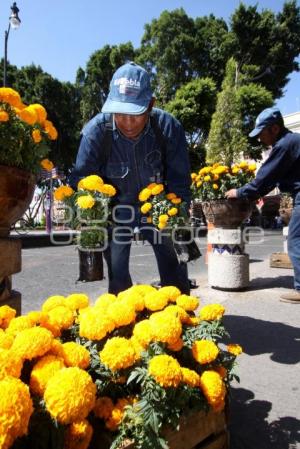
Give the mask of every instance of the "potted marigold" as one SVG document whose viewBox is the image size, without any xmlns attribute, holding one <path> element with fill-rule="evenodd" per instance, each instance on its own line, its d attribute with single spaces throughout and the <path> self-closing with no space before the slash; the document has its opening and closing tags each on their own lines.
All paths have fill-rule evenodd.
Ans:
<svg viewBox="0 0 300 449">
<path fill-rule="evenodd" d="M 79 281 L 93 281 L 103 279 L 103 264 L 102 253 L 108 242 L 108 226 L 110 222 L 110 206 L 111 198 L 116 194 L 116 190 L 112 185 L 104 183 L 101 177 L 94 175 L 90 175 L 80 180 L 78 184 L 78 189 L 76 192 L 69 186 L 63 185 L 57 188 L 54 193 L 54 199 L 61 201 L 67 206 L 66 211 L 66 221 L 74 228 L 80 232 L 77 240 L 79 257 Z"/>
<path fill-rule="evenodd" d="M 11 225 L 21 217 L 29 205 L 33 195 L 36 180 L 35 175 L 40 171 L 40 162 L 47 154 L 49 150 L 48 145 L 49 141 L 57 139 L 57 132 L 52 123 L 47 118 L 47 113 L 44 107 L 39 104 L 32 104 L 28 106 L 23 103 L 18 92 L 10 88 L 2 87 L 0 90 L 0 236 L 7 236 Z"/>
<path fill-rule="evenodd" d="M 208 441 L 216 448 L 226 447 L 226 420 L 224 409 L 231 382 L 236 376 L 234 369 L 237 357 L 243 350 L 238 344 L 228 344 L 227 333 L 222 321 L 225 310 L 222 304 L 210 304 L 199 308 L 199 300 L 193 296 L 184 295 L 174 286 L 165 286 L 158 290 L 149 285 L 136 285 L 118 294 L 101 294 L 92 306 L 87 295 L 75 292 L 67 296 L 56 295 L 47 298 L 40 311 L 29 312 L 26 316 L 15 317 L 15 311 L 7 306 L 0 307 L 1 350 L 0 355 L 0 407 L 2 448 L 7 449 L 13 446 L 19 449 L 62 449 L 79 447 L 83 449 L 132 448 L 131 441 L 136 449 L 164 449 L 168 447 L 186 449 Z M 186 445 L 187 438 L 182 436 L 187 431 L 195 444 Z M 200 426 L 206 430 L 198 433 Z"/>
<path fill-rule="evenodd" d="M 256 165 L 243 161 L 229 166 L 219 163 L 203 167 L 196 173 L 191 173 L 192 182 L 191 187 L 193 199 L 197 201 L 201 201 L 202 208 L 207 222 L 212 223 L 216 226 L 227 227 L 235 227 L 240 225 L 242 221 L 248 218 L 252 211 L 253 204 L 248 200 L 243 198 L 229 199 L 225 199 L 225 192 L 233 188 L 238 188 L 245 184 L 253 179 L 255 175 Z"/>
</svg>

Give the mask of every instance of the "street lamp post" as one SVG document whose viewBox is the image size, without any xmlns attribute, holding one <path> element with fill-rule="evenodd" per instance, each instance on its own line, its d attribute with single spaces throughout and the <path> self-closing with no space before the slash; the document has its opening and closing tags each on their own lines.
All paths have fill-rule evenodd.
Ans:
<svg viewBox="0 0 300 449">
<path fill-rule="evenodd" d="M 14 30 L 15 29 L 19 28 L 21 21 L 18 15 L 19 11 L 19 9 L 16 4 L 16 2 L 15 1 L 11 7 L 11 14 L 9 18 L 9 23 L 8 28 L 5 32 L 4 59 L 3 76 L 3 85 L 5 88 L 7 81 L 7 44 L 10 30 L 11 26 Z"/>
</svg>

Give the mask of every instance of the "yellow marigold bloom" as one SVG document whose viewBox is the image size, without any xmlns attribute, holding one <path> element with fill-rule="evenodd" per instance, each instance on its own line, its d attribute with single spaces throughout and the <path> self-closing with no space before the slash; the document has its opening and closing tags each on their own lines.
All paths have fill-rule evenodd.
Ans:
<svg viewBox="0 0 300 449">
<path fill-rule="evenodd" d="M 195 360 L 202 364 L 210 363 L 216 359 L 219 353 L 219 350 L 217 346 L 213 341 L 205 340 L 198 340 L 193 343 L 192 349 L 192 353 Z"/>
<path fill-rule="evenodd" d="M 248 168 L 248 163 L 245 161 L 243 161 L 239 163 L 239 167 L 243 169 L 246 168 Z"/>
<path fill-rule="evenodd" d="M 41 326 L 42 326 L 50 330 L 53 334 L 56 337 L 60 335 L 61 331 L 65 330 L 71 327 L 74 321 L 74 317 L 73 313 L 70 309 L 65 306 L 58 306 L 48 311 L 46 318 L 41 320 Z"/>
<path fill-rule="evenodd" d="M 233 173 L 231 174 L 235 174 L 234 175 L 239 173 L 240 170 L 239 167 L 233 167 L 231 171 Z"/>
<path fill-rule="evenodd" d="M 9 115 L 6 111 L 2 110 L 0 110 L 0 122 L 5 122 L 9 121 Z"/>
<path fill-rule="evenodd" d="M 151 194 L 153 195 L 157 195 L 161 193 L 164 189 L 164 185 L 162 184 L 158 184 L 153 188 L 151 190 Z"/>
<path fill-rule="evenodd" d="M 203 372 L 201 376 L 201 388 L 208 402 L 212 407 L 216 411 L 220 411 L 224 406 L 224 400 L 226 392 L 225 386 L 220 375 L 216 371 L 208 370 Z"/>
<path fill-rule="evenodd" d="M 213 180 L 215 181 L 219 180 L 220 176 L 218 174 L 214 174 L 213 176 Z"/>
<path fill-rule="evenodd" d="M 181 367 L 182 378 L 182 382 L 185 383 L 191 387 L 194 388 L 198 386 L 200 386 L 201 379 L 199 374 L 193 370 L 183 367 Z"/>
<path fill-rule="evenodd" d="M 159 222 L 157 226 L 157 228 L 161 230 L 167 227 L 167 222 Z"/>
<path fill-rule="evenodd" d="M 0 328 L 0 348 L 3 349 L 8 349 L 12 346 L 14 339 L 12 336 L 4 332 L 4 330 Z"/>
<path fill-rule="evenodd" d="M 151 325 L 153 340 L 158 341 L 172 345 L 176 343 L 181 336 L 182 332 L 182 326 L 180 318 L 169 312 L 162 311 L 151 315 L 149 319 Z"/>
<path fill-rule="evenodd" d="M 17 114 L 21 120 L 30 125 L 34 125 L 38 120 L 38 116 L 35 110 L 28 107 L 24 108 L 17 111 L 16 112 Z"/>
<path fill-rule="evenodd" d="M 102 178 L 100 176 L 96 175 L 90 175 L 86 177 L 82 179 L 81 178 L 80 184 L 81 188 L 84 188 L 82 189 L 93 191 L 93 190 L 100 191 L 100 188 L 103 186 L 104 182 Z"/>
<path fill-rule="evenodd" d="M 44 395 L 44 397 L 46 408 L 52 417 L 62 424 L 69 424 L 75 421 L 86 418 L 93 408 L 95 404 L 96 396 L 96 387 L 90 375 L 85 371 L 76 367 L 71 367 L 69 368 L 64 368 L 55 373 L 48 381 Z"/>
<path fill-rule="evenodd" d="M 56 129 L 51 121 L 47 120 L 45 120 L 44 125 L 44 129 L 51 141 L 52 140 L 56 140 L 58 136 L 57 130 Z"/>
<path fill-rule="evenodd" d="M 31 322 L 33 326 L 40 324 L 42 317 L 44 317 L 46 316 L 45 312 L 39 311 L 32 311 L 28 313 L 27 316 Z"/>
<path fill-rule="evenodd" d="M 152 182 L 154 183 L 150 183 L 149 186 L 148 184 L 146 188 L 151 190 L 153 188 L 158 185 L 156 184 L 158 183 Z"/>
<path fill-rule="evenodd" d="M 43 159 L 40 163 L 41 167 L 44 169 L 48 171 L 50 171 L 54 168 L 54 164 L 48 159 Z"/>
<path fill-rule="evenodd" d="M 99 353 L 101 362 L 109 368 L 112 372 L 122 369 L 127 368 L 133 365 L 137 361 L 137 356 L 134 348 L 130 340 L 123 337 L 113 337 L 106 342 L 101 352 Z"/>
<path fill-rule="evenodd" d="M 163 214 L 159 216 L 159 222 L 161 223 L 165 223 L 169 220 L 169 216 L 167 214 Z"/>
<path fill-rule="evenodd" d="M 147 202 L 143 204 L 140 209 L 143 214 L 147 214 L 152 208 L 152 204 L 149 202 Z"/>
<path fill-rule="evenodd" d="M 115 302 L 117 299 L 116 295 L 108 293 L 107 293 L 100 295 L 97 299 L 94 305 L 96 307 L 103 308 L 104 310 L 108 310 L 107 309 L 111 303 Z"/>
<path fill-rule="evenodd" d="M 66 197 L 67 198 L 73 195 L 74 191 L 71 187 L 66 185 L 63 185 L 54 190 L 54 198 L 58 201 L 64 201 Z"/>
<path fill-rule="evenodd" d="M 138 339 L 134 336 L 133 335 L 130 339 L 131 344 L 134 349 L 136 356 L 137 359 L 140 359 L 142 352 L 146 351 L 145 350 L 145 348 Z"/>
<path fill-rule="evenodd" d="M 169 344 L 168 347 L 169 350 L 176 352 L 180 351 L 183 347 L 184 344 L 182 339 L 180 337 L 177 341 L 172 344 Z"/>
<path fill-rule="evenodd" d="M 170 356 L 166 355 L 159 355 L 155 356 L 150 360 L 148 370 L 149 375 L 153 377 L 157 383 L 166 388 L 171 387 L 177 388 L 182 380 L 182 374 L 180 365 L 177 360 Z"/>
<path fill-rule="evenodd" d="M 0 380 L 1 380 L 8 376 L 16 377 L 20 377 L 23 364 L 22 358 L 20 357 L 13 351 L 9 349 L 4 349 L 0 348 Z M 0 416 L 0 420 L 1 422 L 1 418 Z"/>
<path fill-rule="evenodd" d="M 67 367 L 78 367 L 83 369 L 87 369 L 90 364 L 90 354 L 88 350 L 83 346 L 75 342 L 71 341 L 72 342 L 67 342 L 62 345 L 62 350 L 61 355 L 63 358 L 64 362 Z"/>
<path fill-rule="evenodd" d="M 182 199 L 180 198 L 175 198 L 171 200 L 172 203 L 176 205 L 176 204 L 180 204 L 182 201 Z"/>
<path fill-rule="evenodd" d="M 143 320 L 135 324 L 133 331 L 133 335 L 144 348 L 147 348 L 152 340 L 152 329 L 149 320 Z"/>
<path fill-rule="evenodd" d="M 52 333 L 48 330 L 42 327 L 35 327 L 23 330 L 16 336 L 11 349 L 21 358 L 30 360 L 34 358 L 39 357 L 45 354 L 51 347 L 53 337 Z"/>
<path fill-rule="evenodd" d="M 99 309 L 96 306 L 95 308 L 83 309 L 84 314 L 83 312 L 80 316 L 79 325 L 79 336 L 92 340 L 100 340 L 106 336 L 107 334 L 115 329 L 115 325 L 110 316 L 106 313 L 102 312 L 100 313 Z"/>
<path fill-rule="evenodd" d="M 164 286 L 159 289 L 159 292 L 167 297 L 168 301 L 172 302 L 176 302 L 177 297 L 181 295 L 181 293 L 179 289 L 177 287 L 173 286 Z"/>
<path fill-rule="evenodd" d="M 90 195 L 84 195 L 77 198 L 76 203 L 80 209 L 88 209 L 92 208 L 95 204 L 95 199 Z"/>
<path fill-rule="evenodd" d="M 54 355 L 58 357 L 61 357 L 62 351 L 62 343 L 58 340 L 53 338 L 50 350 L 47 353 L 47 355 Z"/>
<path fill-rule="evenodd" d="M 21 107 L 22 103 L 21 98 L 18 92 L 11 88 L 7 87 L 1 87 L 0 90 L 0 100 L 1 102 L 5 102 L 9 104 L 14 107 Z"/>
<path fill-rule="evenodd" d="M 146 294 L 144 299 L 146 308 L 152 311 L 158 311 L 163 309 L 168 303 L 168 297 L 164 294 L 159 291 L 160 290 L 156 290 L 153 292 L 149 292 L 151 293 Z"/>
<path fill-rule="evenodd" d="M 181 307 L 177 305 L 168 305 L 164 310 L 164 312 L 168 313 L 172 313 L 174 316 L 178 317 L 181 322 L 189 324 L 190 320 L 190 317 L 188 313 Z"/>
<path fill-rule="evenodd" d="M 65 298 L 65 303 L 64 305 L 68 307 L 71 310 L 75 311 L 79 309 L 83 309 L 89 306 L 89 299 L 88 295 L 81 293 L 75 293 L 71 294 Z"/>
<path fill-rule="evenodd" d="M 194 180 L 195 180 L 196 176 L 197 178 L 197 173 L 191 173 L 191 179 Z"/>
<path fill-rule="evenodd" d="M 110 397 L 102 396 L 104 397 L 99 397 L 96 401 L 93 411 L 96 417 L 106 420 L 109 419 L 112 413 L 114 406 L 113 402 Z"/>
<path fill-rule="evenodd" d="M 32 369 L 30 376 L 30 381 L 29 383 L 31 391 L 36 395 L 43 396 L 48 382 L 58 371 L 65 367 L 63 359 L 54 355 L 48 355 L 44 356 L 36 362 Z"/>
<path fill-rule="evenodd" d="M 200 320 L 209 321 L 221 319 L 225 312 L 225 307 L 220 304 L 210 304 L 201 308 L 199 315 Z"/>
<path fill-rule="evenodd" d="M 16 313 L 16 310 L 12 308 L 7 305 L 2 305 L 4 306 L 0 306 L 0 328 L 5 329 L 7 328 L 11 320 L 15 317 Z"/>
<path fill-rule="evenodd" d="M 196 297 L 183 294 L 183 295 L 178 296 L 176 300 L 177 305 L 181 307 L 185 310 L 188 311 L 194 311 L 199 305 L 199 299 Z"/>
<path fill-rule="evenodd" d="M 230 344 L 228 345 L 227 346 L 227 351 L 234 355 L 240 355 L 243 351 L 242 347 L 240 345 L 236 344 Z"/>
<path fill-rule="evenodd" d="M 206 175 L 204 178 L 204 181 L 207 182 L 211 181 L 211 176 L 210 175 Z"/>
<path fill-rule="evenodd" d="M 197 187 L 202 187 L 200 186 L 204 183 L 202 181 L 198 181 L 196 184 Z"/>
<path fill-rule="evenodd" d="M 27 434 L 29 420 L 33 411 L 33 406 L 28 387 L 21 380 L 8 376 L 8 377 L 0 381 L 0 395 L 1 399 L 0 404 L 0 439 L 1 449 L 6 449 L 10 448 L 15 440 L 23 435 Z"/>
<path fill-rule="evenodd" d="M 33 327 L 32 321 L 26 316 L 19 316 L 12 319 L 11 320 L 6 330 L 6 332 L 10 335 L 14 337 L 18 334 L 25 329 L 28 329 Z"/>
<path fill-rule="evenodd" d="M 177 195 L 174 193 L 168 193 L 166 196 L 167 199 L 170 200 L 177 198 Z"/>
<path fill-rule="evenodd" d="M 140 312 L 140 311 L 144 310 L 145 306 L 144 296 L 136 291 L 129 292 L 130 288 L 126 291 L 122 292 L 118 294 L 118 299 L 122 299 L 127 303 L 128 303 L 130 307 L 133 307 L 136 312 Z"/>
<path fill-rule="evenodd" d="M 116 327 L 119 327 L 127 325 L 135 321 L 136 315 L 135 310 L 133 305 L 124 300 L 122 301 L 117 301 L 110 304 L 107 310 L 108 315 L 110 316 L 112 321 L 115 323 Z"/>
<path fill-rule="evenodd" d="M 254 163 L 250 164 L 249 163 L 248 169 L 249 171 L 253 171 L 253 173 L 256 169 L 256 164 Z"/>
<path fill-rule="evenodd" d="M 34 129 L 32 132 L 32 138 L 35 143 L 40 143 L 42 139 L 42 137 L 40 131 L 38 129 Z"/>
<path fill-rule="evenodd" d="M 129 405 L 131 402 L 128 400 L 121 398 L 122 399 L 118 399 L 117 403 L 114 407 L 109 418 L 106 422 L 105 424 L 108 429 L 112 431 L 115 431 L 121 423 L 124 415 L 124 412 L 125 406 Z"/>
<path fill-rule="evenodd" d="M 189 324 L 193 326 L 197 326 L 200 322 L 201 321 L 199 317 L 189 317 L 189 321 L 188 319 L 187 324 Z"/>
<path fill-rule="evenodd" d="M 36 103 L 37 104 L 32 104 L 29 106 L 28 107 L 29 109 L 33 109 L 36 113 L 38 117 L 38 124 L 39 122 L 42 126 L 44 124 L 46 119 L 47 119 L 47 113 L 45 108 L 41 105 Z"/>
<path fill-rule="evenodd" d="M 60 295 L 54 295 L 49 297 L 43 302 L 42 309 L 43 312 L 47 312 L 54 308 L 58 306 L 65 306 L 65 297 Z"/>
<path fill-rule="evenodd" d="M 144 188 L 139 194 L 139 201 L 143 202 L 148 200 L 148 199 L 152 194 L 150 189 L 146 188 Z"/>
<path fill-rule="evenodd" d="M 80 420 L 71 423 L 66 430 L 65 437 L 64 445 L 64 449 L 88 449 L 90 443 L 92 438 L 93 432 L 93 428 L 89 422 L 85 418 L 84 420 Z"/>
<path fill-rule="evenodd" d="M 144 296 L 148 293 L 152 292 L 156 292 L 157 290 L 156 288 L 150 285 L 146 284 L 140 284 L 130 287 L 127 291 L 140 293 L 140 294 Z"/>
<path fill-rule="evenodd" d="M 108 196 L 111 197 L 116 195 L 116 188 L 109 184 L 103 184 L 100 188 L 100 190 L 99 191 Z"/>
<path fill-rule="evenodd" d="M 174 216 L 178 214 L 178 209 L 176 207 L 172 207 L 172 208 L 168 210 L 168 215 L 170 216 Z"/>
<path fill-rule="evenodd" d="M 212 183 L 212 186 L 214 190 L 218 190 L 219 188 L 218 184 L 214 183 L 213 185 Z"/>
</svg>

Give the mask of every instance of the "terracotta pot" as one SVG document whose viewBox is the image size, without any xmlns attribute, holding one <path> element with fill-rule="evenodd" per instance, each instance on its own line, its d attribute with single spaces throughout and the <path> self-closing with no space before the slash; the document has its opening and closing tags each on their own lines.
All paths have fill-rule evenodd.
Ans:
<svg viewBox="0 0 300 449">
<path fill-rule="evenodd" d="M 36 182 L 35 176 L 28 172 L 17 168 L 0 165 L 0 237 L 7 237 L 9 234 L 11 226 L 23 216 L 30 204 L 33 196 Z"/>
<path fill-rule="evenodd" d="M 293 209 L 294 208 L 280 208 L 279 210 L 279 214 L 283 222 L 286 226 L 288 225 L 291 218 L 292 213 Z"/>
<path fill-rule="evenodd" d="M 242 198 L 233 198 L 231 199 L 224 199 L 208 201 L 202 202 L 202 206 L 205 217 L 208 223 L 214 224 L 215 227 L 229 228 L 235 228 L 241 225 L 243 221 L 250 217 L 254 203 L 248 199 Z"/>
</svg>

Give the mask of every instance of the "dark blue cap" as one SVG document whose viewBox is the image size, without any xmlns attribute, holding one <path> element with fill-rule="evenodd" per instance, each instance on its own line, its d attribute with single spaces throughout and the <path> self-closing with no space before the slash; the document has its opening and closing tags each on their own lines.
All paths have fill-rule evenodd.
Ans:
<svg viewBox="0 0 300 449">
<path fill-rule="evenodd" d="M 152 92 L 150 84 L 150 77 L 146 70 L 133 62 L 123 64 L 114 74 L 110 84 L 110 91 L 107 99 L 102 108 L 102 113 L 116 113 L 134 115 L 138 115 L 143 114 L 147 110 L 152 97 Z"/>
<path fill-rule="evenodd" d="M 258 116 L 255 123 L 255 127 L 249 134 L 250 137 L 255 137 L 259 135 L 265 127 L 271 125 L 281 119 L 282 119 L 282 115 L 279 109 L 274 107 L 270 108 L 268 108 L 263 110 Z"/>
</svg>

